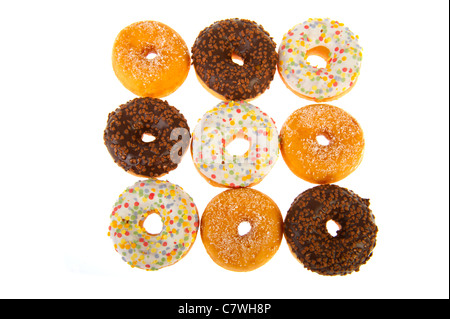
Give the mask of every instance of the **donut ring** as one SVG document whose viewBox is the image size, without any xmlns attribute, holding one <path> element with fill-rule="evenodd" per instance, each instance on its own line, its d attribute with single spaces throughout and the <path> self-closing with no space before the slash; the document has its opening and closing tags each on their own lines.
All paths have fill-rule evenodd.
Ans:
<svg viewBox="0 0 450 319">
<path fill-rule="evenodd" d="M 293 92 L 300 97 L 318 102 L 323 102 L 337 99 L 350 91 L 354 86 L 359 75 L 362 56 L 362 49 L 358 42 L 358 37 L 341 23 L 328 19 L 310 19 L 305 22 L 295 26 L 284 35 L 278 51 L 279 56 L 278 71 L 285 85 Z M 327 63 L 326 68 L 319 68 L 311 65 L 306 60 L 310 55 L 315 55 L 324 59 Z"/>
<path fill-rule="evenodd" d="M 106 128 L 104 132 L 104 142 L 115 163 L 129 173 L 139 177 L 149 177 L 153 178 L 162 176 L 177 167 L 189 146 L 190 136 L 189 127 L 185 118 L 176 108 L 159 99 L 146 97 L 133 99 L 109 114 Z M 146 134 L 156 137 L 154 141 L 144 143 L 143 138 Z"/>
<path fill-rule="evenodd" d="M 193 131 L 191 145 L 191 155 L 197 171 L 213 186 L 224 187 L 243 187 L 254 186 L 263 180 L 275 164 L 279 153 L 278 132 L 274 122 L 269 116 L 257 107 L 246 102 L 229 101 L 220 103 L 204 115 Z M 242 138 L 250 142 L 249 150 L 243 155 L 230 155 L 225 148 L 236 138 Z"/>
<path fill-rule="evenodd" d="M 253 99 L 264 92 L 269 86 L 274 77 L 278 57 L 276 51 L 276 45 L 270 36 L 263 28 L 255 22 L 243 19 L 229 19 L 216 22 L 200 32 L 192 48 L 192 60 L 199 81 L 206 89 L 216 97 L 223 100 L 248 100 Z M 233 62 L 232 58 L 243 60 L 243 66 Z"/>
<path fill-rule="evenodd" d="M 256 190 L 249 188 L 240 188 L 227 190 L 214 197 L 207 206 L 202 215 L 200 230 L 202 241 L 209 255 L 216 264 L 228 270 L 239 272 L 249 271 L 259 268 L 271 259 L 279 248 L 283 235 L 283 222 L 281 213 L 275 202 L 266 195 Z M 249 232 L 241 236 L 238 231 L 238 226 L 243 222 L 247 222 L 252 226 Z"/>
<path fill-rule="evenodd" d="M 292 172 L 299 177 L 311 183 L 324 184 L 337 182 L 352 173 L 359 165 L 362 160 L 365 145 L 363 132 L 359 124 L 351 115 L 339 108 L 325 104 L 316 104 L 303 107 L 292 113 L 284 123 L 280 133 L 280 149 L 284 160 Z M 318 141 L 319 137 L 325 138 L 329 144 L 324 146 Z"/>
<path fill-rule="evenodd" d="M 148 270 L 155 270 L 172 265 L 183 258 L 187 254 L 194 243 L 198 232 L 199 220 L 197 208 L 191 197 L 180 187 L 167 181 L 149 180 L 139 181 L 124 191 L 115 203 L 110 218 L 110 223 L 108 235 L 113 241 L 115 249 L 130 266 Z M 158 234 L 151 234 L 146 231 L 143 225 L 146 218 L 153 213 L 160 214 L 163 225 L 162 231 Z"/>
<path fill-rule="evenodd" d="M 365 264 L 370 258 L 376 243 L 377 228 L 374 216 L 369 208 L 369 200 L 361 198 L 353 192 L 335 185 L 321 185 L 307 190 L 299 195 L 292 204 L 285 218 L 284 229 L 285 238 L 292 253 L 307 269 L 322 275 L 346 275 L 359 270 L 361 265 Z M 327 230 L 326 223 L 330 220 L 336 222 L 340 228 L 334 238 Z"/>
<path fill-rule="evenodd" d="M 113 69 L 117 77 L 120 81 L 128 90 L 137 95 L 143 97 L 152 97 L 159 98 L 164 97 L 172 93 L 181 86 L 187 77 L 190 66 L 190 59 L 189 50 L 186 44 L 179 34 L 168 26 L 160 22 L 152 21 L 143 21 L 131 24 L 122 30 L 117 36 L 113 45 L 112 60 Z M 149 54 L 157 54 L 154 58 L 148 59 Z"/>
</svg>

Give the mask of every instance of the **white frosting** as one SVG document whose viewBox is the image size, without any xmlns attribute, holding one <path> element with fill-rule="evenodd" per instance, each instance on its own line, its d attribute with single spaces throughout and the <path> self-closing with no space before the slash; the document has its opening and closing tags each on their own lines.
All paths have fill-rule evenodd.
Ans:
<svg viewBox="0 0 450 319">
<path fill-rule="evenodd" d="M 229 187 L 245 187 L 253 185 L 261 181 L 269 172 L 277 160 L 279 151 L 278 132 L 274 122 L 268 115 L 255 106 L 243 101 L 227 101 L 219 104 L 204 115 L 197 125 L 192 135 L 192 157 L 197 170 L 210 181 Z M 226 146 L 235 139 L 240 137 L 247 140 L 250 145 L 249 150 L 244 155 L 232 155 L 227 152 Z"/>
<path fill-rule="evenodd" d="M 110 224 L 109 235 L 113 241 L 115 249 L 130 266 L 150 270 L 156 270 L 173 264 L 185 256 L 196 239 L 199 225 L 199 219 L 197 209 L 191 197 L 180 187 L 169 182 L 152 179 L 139 181 L 124 191 L 114 205 Z M 163 228 L 159 234 L 149 234 L 142 225 L 144 221 L 150 213 L 158 213 L 161 217 Z"/>
<path fill-rule="evenodd" d="M 362 57 L 362 49 L 358 42 L 358 38 L 346 27 L 341 23 L 328 19 L 310 19 L 305 22 L 295 26 L 285 34 L 279 48 L 279 72 L 290 89 L 309 99 L 317 101 L 329 101 L 342 94 L 353 87 L 359 74 Z M 310 65 L 306 60 L 308 51 L 317 47 L 325 47 L 329 52 L 326 68 L 320 68 Z"/>
</svg>

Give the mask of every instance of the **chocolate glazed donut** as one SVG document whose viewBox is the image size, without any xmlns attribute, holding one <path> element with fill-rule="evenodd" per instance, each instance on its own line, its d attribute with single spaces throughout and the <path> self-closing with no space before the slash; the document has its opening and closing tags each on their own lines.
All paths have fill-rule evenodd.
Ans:
<svg viewBox="0 0 450 319">
<path fill-rule="evenodd" d="M 308 269 L 322 275 L 346 275 L 359 270 L 360 266 L 366 263 L 372 255 L 376 242 L 376 236 L 378 229 L 375 223 L 374 217 L 369 207 L 369 200 L 361 198 L 353 192 L 335 185 L 321 185 L 305 191 L 294 200 L 285 218 L 285 237 L 292 254 Z M 340 228 L 334 238 L 327 230 L 326 224 L 329 220 L 333 220 Z"/>
<path fill-rule="evenodd" d="M 276 50 L 276 45 L 268 33 L 259 25 L 252 21 L 241 19 L 229 19 L 216 22 L 200 32 L 192 48 L 192 58 L 194 67 L 200 82 L 224 100 L 247 100 L 252 99 L 265 91 L 274 77 L 278 58 Z M 233 57 L 243 60 L 243 66 L 233 62 Z"/>
<path fill-rule="evenodd" d="M 137 98 L 128 102 L 109 114 L 106 128 L 104 132 L 104 141 L 107 148 L 116 163 L 126 171 L 137 176 L 155 178 L 163 175 L 176 168 L 187 150 L 190 142 L 190 134 L 189 127 L 185 118 L 176 108 L 158 98 Z M 144 142 L 143 137 L 146 133 L 156 138 L 150 142 Z"/>
</svg>

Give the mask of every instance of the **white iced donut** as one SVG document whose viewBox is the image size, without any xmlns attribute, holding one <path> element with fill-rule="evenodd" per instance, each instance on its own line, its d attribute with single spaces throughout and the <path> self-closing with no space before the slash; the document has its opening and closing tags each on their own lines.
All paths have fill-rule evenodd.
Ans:
<svg viewBox="0 0 450 319">
<path fill-rule="evenodd" d="M 279 143 L 278 132 L 274 122 L 268 115 L 255 106 L 243 101 L 226 101 L 219 104 L 204 115 L 197 125 L 192 135 L 191 148 L 192 159 L 199 173 L 213 186 L 226 187 L 246 187 L 258 184 L 269 172 L 277 160 L 279 152 Z M 244 155 L 232 155 L 225 149 L 235 138 L 243 138 L 249 142 L 249 149 Z"/>
<path fill-rule="evenodd" d="M 119 197 L 115 204 L 110 217 L 110 225 L 108 234 L 113 241 L 115 249 L 130 266 L 148 270 L 156 270 L 174 264 L 186 255 L 196 239 L 199 225 L 199 220 L 197 208 L 191 197 L 180 187 L 169 182 L 151 179 L 136 182 L 133 186 L 127 188 Z M 152 213 L 160 214 L 163 225 L 162 231 L 158 234 L 149 234 L 143 226 L 145 219 Z"/>
<path fill-rule="evenodd" d="M 285 34 L 279 48 L 279 57 L 278 70 L 281 77 L 288 88 L 300 97 L 319 102 L 334 100 L 346 93 L 353 87 L 359 75 L 362 56 L 362 49 L 358 42 L 358 37 L 343 24 L 329 19 L 311 19 L 295 26 Z M 321 56 L 327 63 L 326 67 L 320 68 L 311 65 L 305 60 L 312 55 Z"/>
</svg>

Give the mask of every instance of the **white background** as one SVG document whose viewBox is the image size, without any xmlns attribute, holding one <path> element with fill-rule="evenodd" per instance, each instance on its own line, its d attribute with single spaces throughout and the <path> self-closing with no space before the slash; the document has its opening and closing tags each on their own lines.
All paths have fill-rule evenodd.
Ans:
<svg viewBox="0 0 450 319">
<path fill-rule="evenodd" d="M 1 203 L 0 214 L 0 298 L 449 298 L 449 126 L 448 1 L 377 1 L 363 6 L 361 1 L 228 1 L 26 1 L 2 2 L 0 10 Z M 114 163 L 102 141 L 108 113 L 135 97 L 115 77 L 111 64 L 111 50 L 115 38 L 122 28 L 136 21 L 158 20 L 177 30 L 191 48 L 199 32 L 217 20 L 236 17 L 255 20 L 269 32 L 278 46 L 283 36 L 291 27 L 312 17 L 329 17 L 344 23 L 359 36 L 364 53 L 360 78 L 352 91 L 332 104 L 344 109 L 356 118 L 365 132 L 366 146 L 365 156 L 359 168 L 347 178 L 337 183 L 370 200 L 379 230 L 377 244 L 372 258 L 356 273 L 342 277 L 324 277 L 306 270 L 290 253 L 284 239 L 277 254 L 264 266 L 252 272 L 236 273 L 220 268 L 209 258 L 199 236 L 188 255 L 176 265 L 152 273 L 130 268 L 115 251 L 107 234 L 111 209 L 118 195 L 127 187 L 139 179 L 125 172 Z M 284 217 L 293 199 L 300 193 L 313 186 L 290 173 L 281 156 L 271 172 L 256 188 L 269 196 L 278 204 Z M 188 79 L 177 91 L 165 99 L 184 114 L 192 130 L 200 117 L 219 102 L 199 84 L 191 67 Z M 279 129 L 292 111 L 312 103 L 296 96 L 287 89 L 277 73 L 269 90 L 252 102 L 273 117 Z M 166 179 L 183 187 L 194 199 L 201 214 L 211 198 L 225 189 L 212 187 L 197 173 L 190 157 L 186 155 L 178 168 L 166 175 Z"/>
</svg>

